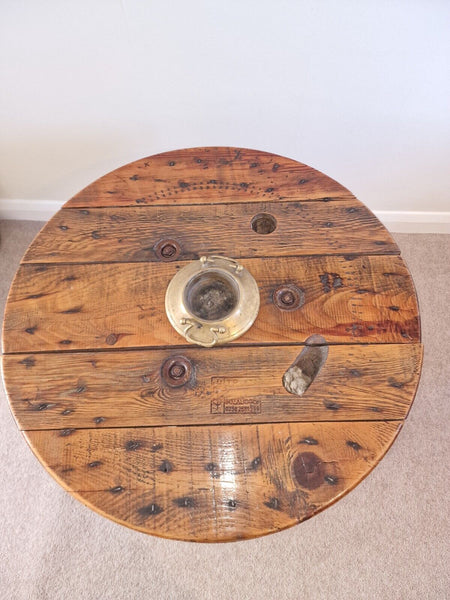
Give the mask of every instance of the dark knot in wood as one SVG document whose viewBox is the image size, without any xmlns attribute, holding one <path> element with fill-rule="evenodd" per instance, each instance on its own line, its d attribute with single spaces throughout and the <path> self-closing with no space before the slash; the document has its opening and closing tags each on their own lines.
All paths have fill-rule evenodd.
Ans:
<svg viewBox="0 0 450 600">
<path fill-rule="evenodd" d="M 304 452 L 297 454 L 292 465 L 294 478 L 301 487 L 311 490 L 318 488 L 324 481 L 325 470 L 323 462 L 315 453 L 309 452 Z"/>
</svg>

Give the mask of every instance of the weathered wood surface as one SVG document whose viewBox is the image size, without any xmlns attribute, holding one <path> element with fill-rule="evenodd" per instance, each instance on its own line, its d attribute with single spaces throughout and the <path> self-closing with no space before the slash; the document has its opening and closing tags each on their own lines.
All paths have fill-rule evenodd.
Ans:
<svg viewBox="0 0 450 600">
<path fill-rule="evenodd" d="M 330 346 L 327 360 L 308 389 L 302 397 L 287 392 L 282 385 L 282 375 L 301 351 L 303 347 L 257 347 L 253 349 L 224 347 L 212 349 L 186 348 L 181 355 L 192 364 L 193 375 L 185 385 L 174 389 L 162 374 L 162 364 L 175 354 L 170 350 L 66 353 L 4 356 L 5 381 L 11 400 L 11 406 L 19 427 L 24 430 L 41 429 L 133 427 L 171 425 L 240 423 L 264 423 L 288 421 L 335 421 L 404 419 L 418 383 L 422 354 L 422 346 L 418 344 Z"/>
<path fill-rule="evenodd" d="M 67 202 L 65 207 L 80 208 L 115 206 L 142 206 L 149 205 L 200 204 L 271 201 L 276 200 L 312 200 L 326 198 L 349 198 L 363 206 L 346 188 L 327 176 L 311 167 L 287 158 L 255 150 L 211 147 L 179 150 L 144 158 L 121 167 L 95 181 Z"/>
<path fill-rule="evenodd" d="M 52 475 L 69 491 L 87 505 L 108 517 L 132 528 L 164 537 L 197 541 L 228 541 L 247 538 L 278 531 L 310 517 L 338 499 L 356 485 L 377 464 L 396 437 L 402 421 L 377 422 L 328 423 L 285 423 L 258 425 L 143 428 L 94 430 L 28 431 L 26 435 L 33 450 Z"/>
<path fill-rule="evenodd" d="M 164 298 L 167 285 L 183 262 L 95 265 L 22 265 L 17 274 L 8 300 L 3 333 L 4 353 L 85 349 L 178 346 L 187 343 L 171 326 L 164 312 Z M 318 257 L 271 259 L 246 259 L 241 262 L 257 280 L 261 296 L 260 312 L 252 328 L 232 344 L 302 343 L 313 333 L 321 334 L 327 342 L 378 342 L 405 343 L 419 341 L 418 307 L 412 280 L 401 258 L 396 256 L 369 256 L 336 257 Z M 294 283 L 304 291 L 305 304 L 294 312 L 281 311 L 273 304 L 273 292 L 281 283 Z"/>
<path fill-rule="evenodd" d="M 383 458 L 408 413 L 418 384 L 422 358 L 418 306 L 412 279 L 391 236 L 369 210 L 341 185 L 306 165 L 264 152 L 229 148 L 196 148 L 158 155 L 131 163 L 99 179 L 67 202 L 32 243 L 17 273 L 8 298 L 3 329 L 3 375 L 13 413 L 34 452 L 52 475 L 73 495 L 98 512 L 124 525 L 165 537 L 199 541 L 226 541 L 252 537 L 280 530 L 312 516 L 353 488 Z M 238 258 L 258 282 L 262 306 L 253 327 L 229 346 L 209 349 L 190 346 L 169 324 L 163 304 L 168 282 L 188 261 L 211 253 Z M 300 307 L 285 311 L 277 296 L 284 285 L 296 290 Z M 168 362 L 176 357 L 187 367 L 181 382 L 169 380 Z M 172 240 L 169 254 L 161 252 L 163 240 Z M 251 222 L 259 214 L 271 215 L 256 226 Z M 296 379 L 290 383 L 282 379 L 288 369 Z"/>
<path fill-rule="evenodd" d="M 326 254 L 399 254 L 398 248 L 387 231 L 368 209 L 351 201 L 311 203 L 286 202 L 204 206 L 192 206 L 86 209 L 78 210 L 63 209 L 54 216 L 31 245 L 22 262 L 141 262 L 159 261 L 155 248 L 160 240 L 173 239 L 180 245 L 179 260 L 194 260 L 203 255 L 221 255 L 239 259 L 247 257 L 273 257 Z M 257 234 L 250 225 L 254 215 L 267 213 L 276 218 L 276 230 L 267 235 Z M 207 231 L 209 235 L 200 235 L 201 231 Z"/>
</svg>

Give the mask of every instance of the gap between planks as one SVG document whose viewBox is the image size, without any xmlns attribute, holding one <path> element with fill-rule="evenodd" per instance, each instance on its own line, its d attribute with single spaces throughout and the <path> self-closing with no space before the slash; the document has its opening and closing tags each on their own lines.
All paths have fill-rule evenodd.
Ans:
<svg viewBox="0 0 450 600">
<path fill-rule="evenodd" d="M 157 425 L 139 425 L 127 426 L 105 427 L 61 427 L 45 429 L 37 429 L 29 428 L 25 429 L 19 428 L 22 433 L 33 432 L 55 432 L 69 430 L 74 432 L 79 431 L 100 431 L 105 432 L 126 429 L 132 430 L 141 429 L 162 429 L 160 428 L 172 429 L 176 428 L 215 427 L 256 426 L 272 425 L 275 426 L 287 426 L 293 424 L 335 424 L 337 425 L 345 423 L 349 424 L 358 423 L 365 423 L 369 424 L 376 423 L 398 423 L 401 428 L 407 417 L 404 419 L 357 419 L 349 420 L 348 418 L 341 420 L 336 419 L 332 420 L 314 420 L 278 422 L 271 421 L 220 423 L 201 423 L 177 425 L 169 425 L 165 424 Z"/>
<path fill-rule="evenodd" d="M 329 346 L 372 346 L 377 345 L 381 346 L 414 344 L 418 345 L 422 344 L 421 339 L 406 342 L 390 341 L 382 342 L 378 341 L 372 342 L 364 342 L 358 343 L 354 341 L 344 342 L 328 342 L 324 344 L 307 344 L 304 342 L 281 342 L 251 343 L 236 343 L 216 346 L 212 348 L 203 348 L 199 346 L 191 344 L 187 344 L 158 346 L 141 346 L 117 348 L 112 347 L 104 348 L 88 348 L 69 350 L 71 349 L 45 350 L 35 350 L 28 352 L 19 351 L 13 352 L 2 352 L 1 356 L 26 356 L 31 355 L 75 354 L 113 352 L 131 352 L 153 350 L 186 350 L 191 349 L 200 350 L 205 352 L 236 348 L 281 347 L 298 347 Z"/>
<path fill-rule="evenodd" d="M 151 200 L 148 204 L 124 205 L 92 205 L 92 202 L 85 205 L 70 206 L 62 205 L 59 209 L 70 210 L 91 209 L 95 210 L 100 209 L 121 209 L 158 207 L 159 208 L 184 207 L 199 206 L 215 206 L 219 205 L 228 206 L 228 205 L 237 206 L 243 204 L 255 203 L 264 201 L 259 199 L 256 201 L 249 200 L 238 202 L 224 201 L 226 202 L 201 202 L 201 198 L 193 198 L 191 202 L 187 203 L 176 203 L 154 204 Z M 308 198 L 304 199 L 280 196 L 274 201 L 273 199 L 271 202 L 320 202 L 325 203 L 346 200 L 354 200 L 359 203 L 361 202 L 349 192 L 349 195 L 335 196 L 326 196 L 319 198 Z"/>
<path fill-rule="evenodd" d="M 383 256 L 389 257 L 396 256 L 401 256 L 400 250 L 394 250 L 388 253 L 384 252 L 362 253 L 344 253 L 332 254 L 328 253 L 301 255 L 298 254 L 278 256 L 267 256 L 261 257 L 249 256 L 229 257 L 238 260 L 248 260 L 285 259 L 294 258 L 301 259 L 329 257 L 349 259 L 366 257 L 370 258 L 376 256 L 378 257 Z M 80 261 L 68 262 L 46 262 L 40 261 L 38 262 L 26 261 L 22 259 L 19 265 L 46 266 L 54 266 L 101 265 L 118 264 L 122 265 L 131 264 L 168 264 L 172 263 L 177 264 L 187 264 L 199 259 L 187 260 L 176 260 L 167 262 L 142 260 L 143 261 L 111 261 L 94 261 L 84 262 Z"/>
</svg>

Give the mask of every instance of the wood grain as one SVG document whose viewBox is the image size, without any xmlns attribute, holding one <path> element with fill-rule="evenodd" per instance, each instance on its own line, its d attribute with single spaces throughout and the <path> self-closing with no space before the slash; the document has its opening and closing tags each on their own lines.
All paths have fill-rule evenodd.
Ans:
<svg viewBox="0 0 450 600">
<path fill-rule="evenodd" d="M 179 150 L 147 157 L 116 169 L 89 185 L 65 204 L 65 208 L 86 208 L 114 206 L 129 206 L 227 203 L 284 200 L 311 200 L 329 197 L 348 198 L 361 205 L 347 189 L 327 176 L 311 167 L 290 159 L 261 151 L 233 148 L 208 147 Z"/>
<path fill-rule="evenodd" d="M 228 541 L 252 537 L 278 531 L 308 518 L 338 499 L 356 485 L 379 461 L 395 438 L 402 421 L 383 422 L 324 423 L 217 426 L 61 431 L 30 431 L 25 434 L 33 450 L 52 475 L 77 498 L 102 514 L 132 528 L 164 537 L 197 541 Z"/>
<path fill-rule="evenodd" d="M 358 207 L 351 201 L 307 203 L 290 202 L 219 205 L 206 207 L 202 206 L 144 207 L 138 210 L 131 208 L 115 208 L 80 210 L 61 210 L 49 222 L 31 245 L 22 262 L 114 262 L 159 261 L 156 249 L 158 242 L 167 239 L 175 240 L 181 248 L 178 260 L 192 260 L 204 255 L 223 255 L 239 259 L 247 257 L 273 257 L 324 254 L 399 254 L 398 248 L 387 231 L 370 211 L 362 206 Z M 262 212 L 275 217 L 277 225 L 273 233 L 262 235 L 252 231 L 252 218 Z"/>
<path fill-rule="evenodd" d="M 65 489 L 94 510 L 128 527 L 169 538 L 198 541 L 233 541 L 274 532 L 309 518 L 348 492 L 379 462 L 395 438 L 411 406 L 418 384 L 422 359 L 418 305 L 412 279 L 391 236 L 373 214 L 342 185 L 309 166 L 268 153 L 234 148 L 195 148 L 157 155 L 130 163 L 102 177 L 75 196 L 47 224 L 29 248 L 10 289 L 3 328 L 3 374 L 9 400 L 18 425 L 40 461 Z M 165 291 L 174 274 L 190 261 L 210 253 L 237 258 L 253 274 L 260 292 L 261 308 L 253 327 L 230 345 L 208 349 L 190 345 L 171 326 L 165 314 Z M 295 307 L 281 301 L 283 289 L 294 290 Z"/>
<path fill-rule="evenodd" d="M 9 392 L 12 409 L 20 429 L 102 428 L 200 424 L 251 423 L 401 419 L 405 418 L 418 383 L 423 349 L 418 344 L 330 346 L 327 360 L 306 393 L 300 397 L 286 391 L 281 383 L 283 374 L 301 352 L 302 347 L 257 347 L 253 349 L 222 347 L 212 349 L 186 348 L 181 355 L 193 365 L 193 377 L 180 388 L 173 388 L 162 374 L 163 363 L 177 354 L 170 350 L 99 352 L 22 355 L 11 355 L 4 358 L 5 383 Z"/>
<path fill-rule="evenodd" d="M 137 263 L 133 264 L 85 265 L 22 265 L 18 271 L 8 300 L 3 331 L 3 347 L 5 353 L 17 352 L 58 351 L 81 349 L 177 346 L 186 344 L 185 339 L 177 334 L 165 316 L 164 307 L 165 291 L 170 280 L 183 263 Z M 400 257 L 374 256 L 332 257 L 317 257 L 274 259 L 248 259 L 241 262 L 257 280 L 261 296 L 260 312 L 252 328 L 232 345 L 257 344 L 301 343 L 314 333 L 321 334 L 327 342 L 392 342 L 405 343 L 419 341 L 418 307 L 411 278 Z M 305 305 L 292 312 L 281 311 L 273 304 L 273 290 L 287 282 L 295 283 L 304 291 Z"/>
</svg>

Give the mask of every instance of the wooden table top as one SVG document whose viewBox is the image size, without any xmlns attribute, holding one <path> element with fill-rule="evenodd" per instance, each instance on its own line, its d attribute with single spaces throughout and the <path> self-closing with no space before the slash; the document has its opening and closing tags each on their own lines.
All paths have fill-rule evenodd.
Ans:
<svg viewBox="0 0 450 600">
<path fill-rule="evenodd" d="M 97 512 L 131 528 L 163 537 L 197 541 L 230 541 L 268 534 L 299 523 L 327 507 L 357 485 L 383 457 L 397 435 L 413 401 L 420 374 L 422 355 L 418 306 L 413 282 L 393 239 L 374 215 L 344 187 L 311 167 L 286 158 L 259 151 L 221 147 L 179 150 L 139 160 L 109 173 L 77 194 L 48 222 L 26 252 L 9 292 L 3 330 L 3 377 L 15 420 L 39 460 L 66 490 Z M 165 290 L 176 272 L 191 261 L 210 254 L 236 258 L 254 276 L 260 291 L 260 311 L 252 327 L 241 337 L 223 346 L 207 348 L 191 345 L 169 324 L 164 307 Z M 298 365 L 312 380 L 303 395 L 289 392 L 282 381 L 289 366 Z M 170 380 L 166 366 L 180 361 L 188 371 L 181 381 Z"/>
</svg>

